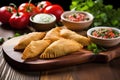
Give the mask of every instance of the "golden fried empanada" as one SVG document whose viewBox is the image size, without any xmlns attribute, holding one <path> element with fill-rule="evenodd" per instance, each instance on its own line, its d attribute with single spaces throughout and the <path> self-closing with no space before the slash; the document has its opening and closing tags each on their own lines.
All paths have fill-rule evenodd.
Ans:
<svg viewBox="0 0 120 80">
<path fill-rule="evenodd" d="M 26 60 L 26 59 L 35 57 L 41 54 L 46 48 L 47 47 L 50 45 L 51 41 L 49 40 L 40 40 L 36 41 L 31 41 L 31 43 L 27 46 L 23 52 L 22 57 L 22 59 Z"/>
<path fill-rule="evenodd" d="M 25 49 L 26 46 L 32 41 L 40 40 L 41 39 L 45 36 L 45 32 L 33 32 L 28 34 L 27 34 L 23 36 L 23 37 L 19 42 L 14 48 L 14 50 L 20 50 Z"/>
<path fill-rule="evenodd" d="M 54 58 L 66 55 L 80 50 L 82 47 L 83 49 L 83 46 L 77 42 L 73 40 L 67 39 L 60 39 L 56 41 L 55 41 L 45 49 L 45 50 L 40 56 L 40 58 L 44 58 L 42 59 L 49 58 L 47 59 L 51 58 Z"/>
<path fill-rule="evenodd" d="M 54 28 L 47 32 L 45 37 L 42 39 L 52 40 L 50 41 L 55 41 L 63 37 L 60 36 L 60 32 L 61 28 L 59 27 L 55 27 L 57 28 Z"/>
<path fill-rule="evenodd" d="M 90 39 L 86 37 L 76 33 L 76 32 L 66 29 L 62 29 L 60 32 L 60 35 L 65 38 L 67 39 L 71 39 L 76 41 L 83 45 L 83 46 L 87 46 L 90 42 Z"/>
</svg>

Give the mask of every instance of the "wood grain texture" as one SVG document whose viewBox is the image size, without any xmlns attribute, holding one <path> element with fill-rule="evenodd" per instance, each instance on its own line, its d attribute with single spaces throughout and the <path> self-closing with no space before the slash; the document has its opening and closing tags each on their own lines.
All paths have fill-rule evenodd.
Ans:
<svg viewBox="0 0 120 80">
<path fill-rule="evenodd" d="M 86 64 L 81 64 L 76 66 L 65 68 L 54 70 L 47 71 L 43 73 L 42 74 L 40 80 L 118 80 L 120 79 L 120 75 L 119 72 L 120 74 L 120 69 L 114 68 L 110 65 L 113 65 L 113 63 L 104 63 L 106 64 L 102 63 L 84 63 Z M 113 61 L 115 61 L 115 62 L 120 60 L 120 59 L 118 60 L 118 59 Z M 120 66 L 120 65 L 116 65 L 119 66 Z M 67 77 L 64 77 L 65 76 Z"/>
</svg>

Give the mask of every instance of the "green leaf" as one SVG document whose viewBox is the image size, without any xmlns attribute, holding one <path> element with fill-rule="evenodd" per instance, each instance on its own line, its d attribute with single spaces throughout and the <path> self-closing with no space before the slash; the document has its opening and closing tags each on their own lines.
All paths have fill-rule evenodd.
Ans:
<svg viewBox="0 0 120 80">
<path fill-rule="evenodd" d="M 97 49 L 93 49 L 93 52 L 96 56 L 100 51 L 100 50 L 96 48 Z"/>
<path fill-rule="evenodd" d="M 97 45 L 95 43 L 91 43 L 92 48 L 95 48 L 93 49 L 97 48 Z"/>
<path fill-rule="evenodd" d="M 73 1 L 72 0 L 72 5 L 77 5 L 78 3 L 79 2 Z"/>
<path fill-rule="evenodd" d="M 93 7 L 94 3 L 94 2 L 90 0 L 91 1 L 87 1 L 86 3 L 89 7 Z"/>
<path fill-rule="evenodd" d="M 110 10 L 114 8 L 113 7 L 112 5 L 106 5 L 105 8 Z"/>
<path fill-rule="evenodd" d="M 112 20 L 111 22 L 113 26 L 115 26 L 119 23 L 118 20 Z"/>
<path fill-rule="evenodd" d="M 92 43 L 88 45 L 87 48 L 87 49 L 91 51 L 96 55 L 100 53 L 102 51 L 106 51 L 106 49 L 102 47 L 95 44 L 96 43 Z"/>
<path fill-rule="evenodd" d="M 86 4 L 85 6 L 81 8 L 81 11 L 85 11 L 89 8 Z"/>
<path fill-rule="evenodd" d="M 96 26 L 102 25 L 102 23 L 100 22 L 94 22 L 93 25 Z"/>
<path fill-rule="evenodd" d="M 19 33 L 15 33 L 14 36 L 15 37 L 21 36 L 21 34 Z"/>
<path fill-rule="evenodd" d="M 1 44 L 5 41 L 4 38 L 0 37 L 0 44 Z"/>
<path fill-rule="evenodd" d="M 88 50 L 92 50 L 92 46 L 90 45 L 88 45 L 87 48 Z"/>
</svg>

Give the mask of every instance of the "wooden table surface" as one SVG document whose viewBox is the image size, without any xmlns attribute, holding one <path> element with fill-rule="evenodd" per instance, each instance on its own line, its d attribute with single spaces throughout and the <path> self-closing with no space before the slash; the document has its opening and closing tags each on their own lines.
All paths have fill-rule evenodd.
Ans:
<svg viewBox="0 0 120 80">
<path fill-rule="evenodd" d="M 120 58 L 115 59 L 108 63 L 93 63 L 93 62 L 81 64 L 73 66 L 65 67 L 57 69 L 44 71 L 31 72 L 19 71 L 12 68 L 5 60 L 3 56 L 2 48 L 0 44 L 0 80 L 120 80 Z M 11 29 L 8 29 L 4 28 L 6 29 L 2 28 L 7 26 L 3 26 L 1 27 L 0 25 L 0 37 L 3 37 L 6 41 L 8 37 L 12 37 L 13 36 L 15 32 Z M 23 29 L 22 31 L 24 31 Z"/>
</svg>

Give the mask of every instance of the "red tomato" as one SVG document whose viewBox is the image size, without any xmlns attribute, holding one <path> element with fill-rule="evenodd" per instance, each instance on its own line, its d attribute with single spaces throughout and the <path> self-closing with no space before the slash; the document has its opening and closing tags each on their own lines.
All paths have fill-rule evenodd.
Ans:
<svg viewBox="0 0 120 80">
<path fill-rule="evenodd" d="M 29 15 L 29 16 L 33 15 L 40 12 L 39 11 L 39 10 L 34 4 L 30 3 L 22 3 L 18 8 L 18 12 L 22 12 L 30 14 Z"/>
<path fill-rule="evenodd" d="M 16 29 L 22 29 L 26 27 L 28 25 L 29 21 L 29 15 L 25 13 L 21 12 L 17 13 L 15 13 L 10 17 L 9 22 L 11 26 L 12 27 Z"/>
<path fill-rule="evenodd" d="M 0 8 L 0 22 L 2 22 L 4 24 L 8 24 L 9 23 L 9 19 L 12 15 L 15 11 L 16 13 L 16 11 L 13 7 L 9 6 L 4 6 Z"/>
<path fill-rule="evenodd" d="M 45 8 L 44 13 L 54 14 L 56 17 L 58 22 L 59 20 L 60 22 L 60 17 L 63 12 L 64 12 L 63 8 L 59 5 L 55 4 L 56 5 L 51 5 Z"/>
<path fill-rule="evenodd" d="M 39 8 L 41 13 L 43 12 L 46 7 L 52 5 L 52 3 L 48 1 L 42 1 L 37 4 L 37 8 Z"/>
</svg>

